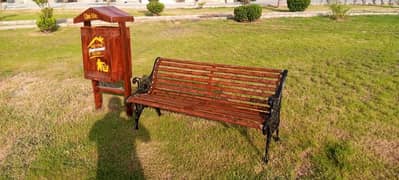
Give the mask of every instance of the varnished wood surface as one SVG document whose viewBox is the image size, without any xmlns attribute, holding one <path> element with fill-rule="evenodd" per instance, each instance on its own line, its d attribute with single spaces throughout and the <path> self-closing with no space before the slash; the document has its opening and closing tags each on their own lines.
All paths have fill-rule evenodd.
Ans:
<svg viewBox="0 0 399 180">
<path fill-rule="evenodd" d="M 254 128 L 261 128 L 264 121 L 270 110 L 270 108 L 267 102 L 269 97 L 275 94 L 281 78 L 282 70 L 266 68 L 237 66 L 178 60 L 165 58 L 160 58 L 154 68 L 152 79 L 152 85 L 149 92 L 145 94 L 138 94 L 129 98 L 127 102 L 142 104 L 148 106 L 199 117 L 207 119 L 226 122 Z"/>
</svg>

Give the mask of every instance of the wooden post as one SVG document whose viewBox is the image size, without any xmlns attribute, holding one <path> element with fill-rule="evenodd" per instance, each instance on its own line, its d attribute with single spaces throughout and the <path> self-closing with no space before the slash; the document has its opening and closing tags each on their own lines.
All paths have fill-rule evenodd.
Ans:
<svg viewBox="0 0 399 180">
<path fill-rule="evenodd" d="M 130 82 L 132 74 L 131 61 L 130 52 L 129 39 L 127 34 L 127 30 L 125 22 L 119 22 L 119 24 L 121 35 L 121 40 L 122 38 L 121 44 L 122 48 L 126 50 L 124 51 L 123 52 L 124 60 L 123 62 L 125 70 L 124 79 L 124 100 L 125 104 L 126 112 L 128 116 L 132 116 L 133 112 L 131 104 L 126 102 L 127 98 L 131 95 L 131 84 Z"/>
<path fill-rule="evenodd" d="M 94 97 L 95 103 L 95 109 L 100 109 L 102 106 L 103 99 L 102 98 L 102 92 L 101 94 L 100 90 L 98 86 L 99 86 L 99 81 L 93 80 L 92 81 L 92 85 Z"/>
</svg>

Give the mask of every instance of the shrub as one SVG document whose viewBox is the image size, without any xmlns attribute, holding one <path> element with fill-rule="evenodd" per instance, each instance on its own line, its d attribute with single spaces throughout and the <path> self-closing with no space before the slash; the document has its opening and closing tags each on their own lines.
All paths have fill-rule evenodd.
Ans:
<svg viewBox="0 0 399 180">
<path fill-rule="evenodd" d="M 197 7 L 198 9 L 202 9 L 203 7 L 206 3 L 207 2 L 202 1 L 204 2 L 199 2 L 197 3 Z"/>
<path fill-rule="evenodd" d="M 39 28 L 41 32 L 52 32 L 56 30 L 57 30 L 57 21 L 53 16 L 53 8 L 46 7 L 41 9 L 39 18 L 36 20 L 36 24 L 38 28 Z"/>
<path fill-rule="evenodd" d="M 234 9 L 234 19 L 239 22 L 247 21 L 248 20 L 247 16 L 248 12 L 247 14 L 247 10 L 246 6 L 240 6 L 235 8 Z"/>
<path fill-rule="evenodd" d="M 40 30 L 40 31 L 45 32 L 52 32 L 56 30 L 57 29 L 56 20 L 53 16 L 53 9 L 51 8 L 43 8 L 39 17 L 36 22 L 37 25 Z"/>
<path fill-rule="evenodd" d="M 329 7 L 331 11 L 331 15 L 330 17 L 335 20 L 341 20 L 345 19 L 345 18 L 348 14 L 350 10 L 350 7 L 337 3 L 329 5 Z"/>
<path fill-rule="evenodd" d="M 247 6 L 247 17 L 249 21 L 254 21 L 260 18 L 262 14 L 262 7 L 260 5 L 256 4 L 252 4 Z"/>
<path fill-rule="evenodd" d="M 241 6 L 234 8 L 234 19 L 239 22 L 248 21 L 254 21 L 260 18 L 262 14 L 262 8 L 260 5 L 254 4 L 250 4 L 252 5 L 247 5 Z"/>
<path fill-rule="evenodd" d="M 152 14 L 159 15 L 161 15 L 159 14 L 163 11 L 164 7 L 164 4 L 157 1 L 158 0 L 152 0 L 154 1 L 150 1 L 147 5 L 146 8 L 147 6 L 148 11 L 152 13 Z"/>
<path fill-rule="evenodd" d="M 289 9 L 289 11 L 293 12 L 298 11 L 304 11 L 310 4 L 310 0 L 287 0 L 287 5 Z"/>
<path fill-rule="evenodd" d="M 51 32 L 56 30 L 57 28 L 56 20 L 53 16 L 53 8 L 50 8 L 48 1 L 49 0 L 34 0 L 34 1 L 41 9 L 41 13 L 39 17 L 36 22 L 37 27 L 43 32 Z"/>
</svg>

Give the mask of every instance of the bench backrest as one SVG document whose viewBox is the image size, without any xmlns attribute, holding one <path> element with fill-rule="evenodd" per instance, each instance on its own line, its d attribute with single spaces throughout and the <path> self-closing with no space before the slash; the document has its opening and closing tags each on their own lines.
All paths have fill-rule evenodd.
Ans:
<svg viewBox="0 0 399 180">
<path fill-rule="evenodd" d="M 254 111 L 269 112 L 269 106 L 267 103 L 268 98 L 276 94 L 279 88 L 283 73 L 283 70 L 273 69 L 268 68 L 250 67 L 216 64 L 178 60 L 163 58 L 157 58 L 152 74 L 152 85 L 149 93 L 169 95 L 176 95 L 189 98 L 195 97 L 196 98 L 217 101 L 215 102 L 227 103 L 233 106 Z"/>
</svg>

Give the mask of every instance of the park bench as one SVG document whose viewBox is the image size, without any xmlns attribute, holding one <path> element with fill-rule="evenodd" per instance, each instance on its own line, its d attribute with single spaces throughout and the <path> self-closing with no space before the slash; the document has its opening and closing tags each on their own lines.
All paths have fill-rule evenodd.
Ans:
<svg viewBox="0 0 399 180">
<path fill-rule="evenodd" d="M 273 133 L 276 132 L 275 140 L 277 141 L 279 137 L 280 108 L 284 83 L 288 71 L 268 68 L 250 67 L 216 64 L 178 60 L 158 57 L 155 61 L 152 72 L 149 76 L 137 77 L 133 78 L 133 83 L 138 85 L 136 92 L 131 95 L 126 101 L 134 107 L 135 128 L 138 129 L 138 122 L 142 112 L 145 107 L 150 107 L 155 108 L 156 112 L 161 116 L 161 109 L 173 112 L 181 113 L 192 116 L 235 124 L 252 128 L 260 129 L 266 137 L 265 155 L 263 159 L 267 164 L 269 144 Z"/>
</svg>

